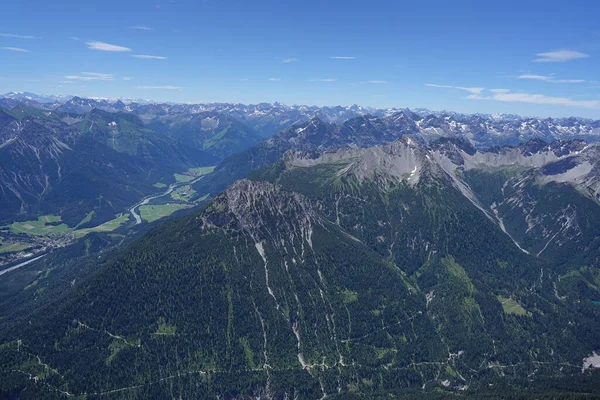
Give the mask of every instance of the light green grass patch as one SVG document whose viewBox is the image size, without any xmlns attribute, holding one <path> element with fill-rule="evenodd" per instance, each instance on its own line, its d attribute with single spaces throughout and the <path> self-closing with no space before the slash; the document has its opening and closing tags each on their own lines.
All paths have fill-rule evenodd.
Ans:
<svg viewBox="0 0 600 400">
<path fill-rule="evenodd" d="M 345 289 L 340 292 L 342 293 L 343 299 L 344 304 L 349 304 L 354 302 L 358 300 L 358 293 L 354 291 L 347 289 Z"/>
<path fill-rule="evenodd" d="M 497 296 L 497 300 L 498 299 L 502 305 L 503 309 L 506 314 L 509 314 L 521 316 L 531 316 L 532 314 L 521 306 L 518 302 L 511 298 L 506 298 L 501 296 Z"/>
<path fill-rule="evenodd" d="M 129 218 L 129 214 L 120 214 L 117 218 L 113 219 L 95 227 L 82 229 L 73 231 L 77 238 L 82 237 L 92 232 L 109 232 L 113 231 L 118 228 L 125 223 L 126 223 Z"/>
<path fill-rule="evenodd" d="M 56 223 L 61 221 L 61 217 L 53 215 L 46 215 L 44 216 L 40 216 L 37 221 L 14 222 L 9 226 L 13 233 L 25 233 L 31 235 L 46 235 L 56 233 L 66 233 L 72 231 L 66 224 L 48 225 L 52 223 Z"/>
<path fill-rule="evenodd" d="M 79 228 L 78 227 L 87 223 L 94 217 L 95 213 L 95 211 L 93 210 L 86 215 L 87 216 L 75 226 L 75 229 Z"/>
<path fill-rule="evenodd" d="M 190 205 L 184 204 L 162 204 L 158 205 L 144 205 L 139 207 L 140 216 L 144 220 L 148 222 L 152 222 L 164 217 L 168 216 L 177 211 L 186 208 L 190 207 Z"/>
<path fill-rule="evenodd" d="M 194 176 L 179 174 L 175 173 L 177 174 L 174 174 L 174 178 L 175 178 L 177 182 L 188 182 L 196 178 Z"/>
<path fill-rule="evenodd" d="M 164 318 L 160 317 L 158 321 L 158 327 L 156 331 L 156 332 L 152 334 L 155 335 L 174 336 L 176 332 L 176 328 L 174 325 L 170 325 L 166 323 Z"/>
<path fill-rule="evenodd" d="M 186 185 L 178 188 L 174 190 L 171 194 L 171 198 L 174 200 L 189 202 L 190 200 L 196 192 L 192 188 L 190 185 Z"/>
<path fill-rule="evenodd" d="M 156 183 L 152 185 L 157 188 L 163 188 L 167 187 L 167 185 L 163 183 L 159 182 Z"/>
<path fill-rule="evenodd" d="M 188 170 L 188 174 L 191 174 L 197 177 L 212 173 L 216 166 L 209 166 L 207 167 L 203 167 L 191 168 Z"/>
<path fill-rule="evenodd" d="M 18 243 L 1 243 L 0 241 L 0 254 L 3 253 L 18 252 L 26 249 L 30 247 L 30 245 L 22 243 L 16 242 Z"/>
<path fill-rule="evenodd" d="M 188 182 L 201 176 L 211 173 L 215 168 L 215 166 L 211 166 L 207 167 L 203 167 L 191 168 L 186 172 L 182 174 L 177 174 L 179 173 L 174 174 L 174 178 L 175 178 L 177 182 Z"/>
</svg>

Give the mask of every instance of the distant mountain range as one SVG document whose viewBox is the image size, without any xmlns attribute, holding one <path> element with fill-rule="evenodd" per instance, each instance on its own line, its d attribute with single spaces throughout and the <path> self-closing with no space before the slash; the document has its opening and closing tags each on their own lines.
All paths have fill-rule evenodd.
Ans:
<svg viewBox="0 0 600 400">
<path fill-rule="evenodd" d="M 357 106 L 343 106 L 323 107 L 296 105 L 290 106 L 279 103 L 265 103 L 250 105 L 227 103 L 189 104 L 157 103 L 146 100 L 85 98 L 68 96 L 40 96 L 30 93 L 11 93 L 0 95 L 0 107 L 11 109 L 20 103 L 43 109 L 50 109 L 70 113 L 81 114 L 97 109 L 112 112 L 121 112 L 134 113 L 147 122 L 166 116 L 170 118 L 208 112 L 226 115 L 254 129 L 263 137 L 267 138 L 293 125 L 305 122 L 313 118 L 318 118 L 325 122 L 340 124 L 352 118 L 368 115 L 384 119 L 403 114 L 410 120 L 423 135 L 434 139 L 441 136 L 465 136 L 476 145 L 482 147 L 497 145 L 513 144 L 536 137 L 547 140 L 583 137 L 596 141 L 600 136 L 600 122 L 583 118 L 544 118 L 526 117 L 510 114 L 465 114 L 443 111 L 437 112 L 426 109 L 414 109 L 400 108 L 380 109 Z"/>
</svg>

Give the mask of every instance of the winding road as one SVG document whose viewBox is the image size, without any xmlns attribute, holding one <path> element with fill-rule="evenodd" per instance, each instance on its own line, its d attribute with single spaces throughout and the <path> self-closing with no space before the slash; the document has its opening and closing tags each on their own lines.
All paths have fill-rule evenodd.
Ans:
<svg viewBox="0 0 600 400">
<path fill-rule="evenodd" d="M 0 271 L 0 275 L 2 275 L 9 272 L 29 264 L 45 256 L 47 254 L 43 254 L 34 258 L 16 265 L 5 269 Z"/>
</svg>

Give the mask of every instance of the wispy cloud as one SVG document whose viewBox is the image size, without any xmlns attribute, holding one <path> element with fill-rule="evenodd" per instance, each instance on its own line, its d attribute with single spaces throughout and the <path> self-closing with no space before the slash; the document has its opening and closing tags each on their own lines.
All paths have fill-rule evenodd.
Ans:
<svg viewBox="0 0 600 400">
<path fill-rule="evenodd" d="M 94 50 L 113 52 L 128 52 L 132 51 L 132 49 L 125 47 L 106 43 L 104 42 L 94 41 L 92 42 L 87 42 L 88 48 Z"/>
<path fill-rule="evenodd" d="M 547 82 L 552 83 L 581 83 L 585 82 L 585 80 L 579 79 L 556 79 L 556 78 L 552 76 L 548 76 L 531 74 L 524 74 L 517 77 L 519 79 L 531 80 L 535 80 Z"/>
<path fill-rule="evenodd" d="M 296 58 L 286 58 L 281 61 L 284 63 L 291 63 L 296 62 L 299 60 Z"/>
<path fill-rule="evenodd" d="M 384 80 L 369 80 L 368 83 L 371 84 L 385 84 L 388 82 Z"/>
<path fill-rule="evenodd" d="M 357 58 L 358 57 L 352 56 L 333 56 L 329 58 L 331 59 L 338 60 L 353 60 Z"/>
<path fill-rule="evenodd" d="M 464 90 L 471 93 L 465 98 L 475 100 L 490 100 L 511 103 L 523 103 L 545 105 L 550 105 L 596 109 L 600 109 L 600 100 L 577 100 L 567 97 L 559 97 L 521 92 L 515 92 L 509 89 L 493 89 L 487 90 L 484 88 L 472 88 L 444 85 L 426 84 L 426 86 L 432 87 Z"/>
<path fill-rule="evenodd" d="M 149 59 L 162 60 L 166 60 L 167 58 L 168 57 L 149 55 L 133 55 L 131 56 L 140 59 Z"/>
<path fill-rule="evenodd" d="M 128 76 L 124 77 L 121 79 L 124 81 L 130 81 L 134 78 L 130 77 L 126 77 Z"/>
<path fill-rule="evenodd" d="M 580 59 L 588 58 L 591 57 L 587 54 L 576 51 L 570 50 L 557 50 L 549 52 L 542 53 L 538 53 L 535 55 L 539 58 L 534 59 L 533 62 L 565 62 Z"/>
<path fill-rule="evenodd" d="M 128 28 L 132 29 L 146 31 L 151 31 L 155 29 L 145 26 L 137 25 L 135 26 L 131 26 Z"/>
<path fill-rule="evenodd" d="M 138 86 L 135 88 L 140 89 L 148 89 L 167 90 L 180 90 L 183 88 L 178 86 L 165 85 L 163 86 Z"/>
<path fill-rule="evenodd" d="M 91 72 L 81 72 L 80 75 L 68 75 L 64 78 L 71 81 L 114 81 L 115 79 L 114 74 L 110 74 Z"/>
<path fill-rule="evenodd" d="M 18 52 L 25 53 L 30 53 L 31 51 L 25 49 L 13 47 L 2 47 L 1 49 L 8 51 Z"/>
<path fill-rule="evenodd" d="M 546 105 L 550 105 L 596 109 L 600 109 L 600 100 L 577 100 L 567 97 L 561 97 L 549 96 L 541 94 L 534 94 L 518 92 L 503 92 L 501 93 L 494 93 L 490 96 L 475 94 L 467 96 L 468 99 L 481 100 L 492 100 L 504 102 L 511 102 L 535 104 Z"/>
<path fill-rule="evenodd" d="M 272 78 L 268 78 L 269 81 L 281 81 L 281 78 L 277 78 L 273 77 Z"/>
<path fill-rule="evenodd" d="M 481 92 L 486 89 L 479 87 L 466 87 L 458 86 L 446 85 L 442 85 L 427 83 L 425 86 L 437 88 L 445 88 L 461 90 L 469 92 L 473 94 L 477 94 L 481 93 Z"/>
<path fill-rule="evenodd" d="M 24 35 L 12 34 L 4 33 L 0 33 L 0 37 L 12 38 L 23 39 L 41 39 L 41 37 Z"/>
<path fill-rule="evenodd" d="M 311 82 L 335 82 L 338 80 L 334 78 L 324 78 L 322 79 L 311 79 Z"/>
<path fill-rule="evenodd" d="M 71 37 L 69 38 L 76 41 L 80 41 L 81 39 L 78 37 Z"/>
</svg>

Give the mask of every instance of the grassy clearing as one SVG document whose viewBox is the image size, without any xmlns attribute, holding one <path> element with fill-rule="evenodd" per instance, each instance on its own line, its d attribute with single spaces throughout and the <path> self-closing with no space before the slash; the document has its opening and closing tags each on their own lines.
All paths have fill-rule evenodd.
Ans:
<svg viewBox="0 0 600 400">
<path fill-rule="evenodd" d="M 18 243 L 1 243 L 0 241 L 0 254 L 4 253 L 17 252 L 24 250 L 30 247 L 31 247 L 31 245 L 17 242 Z"/>
<path fill-rule="evenodd" d="M 343 296 L 343 300 L 344 304 L 349 304 L 354 302 L 358 300 L 358 293 L 354 291 L 352 291 L 348 289 L 345 289 L 341 291 L 341 292 Z"/>
<path fill-rule="evenodd" d="M 95 213 L 95 211 L 93 210 L 86 215 L 87 216 L 75 226 L 75 229 L 79 228 L 78 227 L 87 223 L 94 217 Z"/>
<path fill-rule="evenodd" d="M 188 182 L 194 179 L 195 179 L 195 177 L 190 175 L 179 174 L 175 173 L 177 174 L 174 174 L 174 178 L 175 178 L 177 182 Z"/>
<path fill-rule="evenodd" d="M 174 174 L 174 178 L 175 178 L 177 182 L 188 182 L 198 177 L 211 173 L 215 168 L 215 166 L 211 166 L 207 167 L 203 167 L 191 168 L 186 172 L 182 174 Z"/>
<path fill-rule="evenodd" d="M 531 313 L 522 307 L 518 302 L 513 299 L 500 296 L 496 296 L 502 305 L 503 309 L 506 314 L 509 314 L 523 316 L 531 316 Z"/>
<path fill-rule="evenodd" d="M 176 332 L 176 327 L 173 325 L 168 325 L 163 317 L 160 317 L 158 323 L 158 328 L 156 332 L 152 334 L 155 335 L 174 336 Z"/>
<path fill-rule="evenodd" d="M 95 227 L 77 230 L 73 232 L 78 238 L 86 235 L 93 232 L 110 232 L 118 228 L 125 223 L 126 223 L 129 218 L 129 214 L 120 214 L 117 218 L 113 219 Z"/>
<path fill-rule="evenodd" d="M 144 205 L 139 207 L 139 212 L 142 219 L 148 222 L 152 222 L 164 217 L 168 216 L 177 211 L 191 206 L 184 204 L 161 204 L 159 205 Z"/>
<path fill-rule="evenodd" d="M 8 226 L 13 233 L 25 233 L 29 235 L 47 235 L 59 233 L 74 233 L 78 238 L 84 236 L 92 232 L 109 232 L 115 230 L 126 222 L 129 218 L 129 214 L 121 214 L 112 220 L 91 228 L 77 229 L 78 226 L 90 221 L 93 217 L 94 211 L 91 211 L 74 229 L 61 222 L 61 217 L 49 215 L 39 217 L 37 221 L 16 222 Z M 14 249 L 19 247 L 12 247 L 9 251 L 7 245 L 1 245 L 0 252 L 19 251 Z"/>
<path fill-rule="evenodd" d="M 25 233 L 31 235 L 46 235 L 56 233 L 66 233 L 72 231 L 65 223 L 57 224 L 62 221 L 60 216 L 50 215 L 46 215 L 44 216 L 40 216 L 37 221 L 15 222 L 9 226 L 13 233 Z"/>
<path fill-rule="evenodd" d="M 156 188 L 163 188 L 167 187 L 167 185 L 163 183 L 159 182 L 152 185 Z"/>
<path fill-rule="evenodd" d="M 188 174 L 191 174 L 195 176 L 202 176 L 207 174 L 212 173 L 216 166 L 208 166 L 210 167 L 205 167 L 191 168 L 188 170 Z"/>
<path fill-rule="evenodd" d="M 185 202 L 189 202 L 192 197 L 196 192 L 194 191 L 190 185 L 185 185 L 174 190 L 171 194 L 171 199 Z"/>
</svg>

